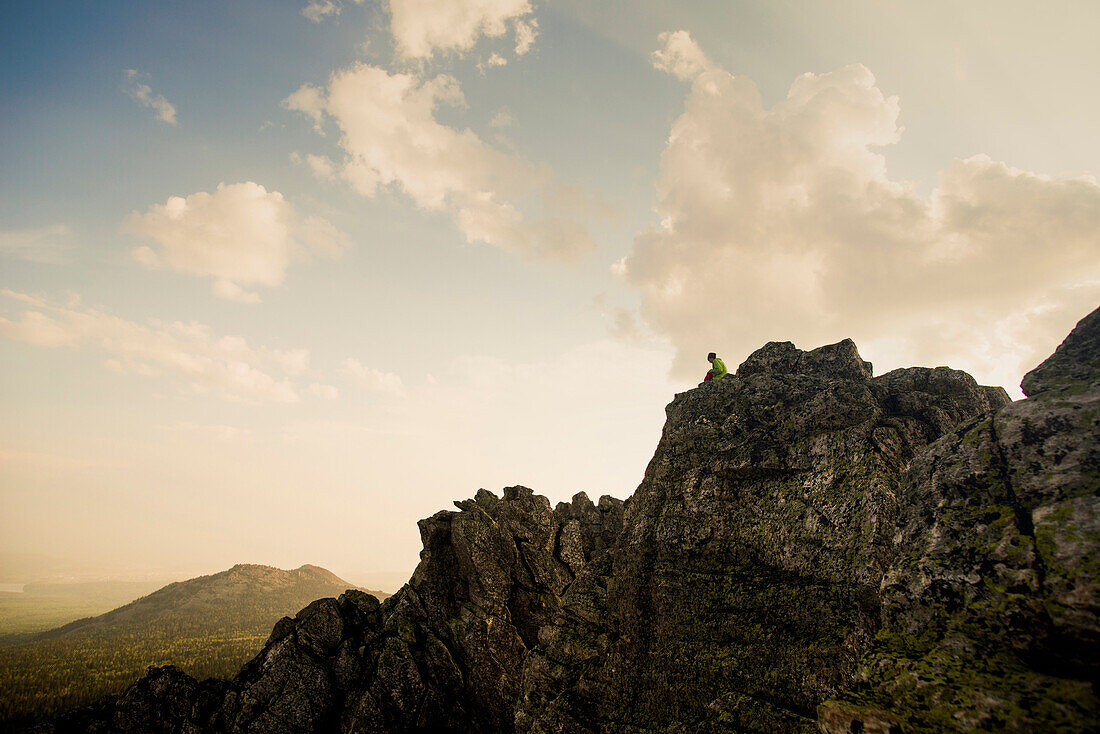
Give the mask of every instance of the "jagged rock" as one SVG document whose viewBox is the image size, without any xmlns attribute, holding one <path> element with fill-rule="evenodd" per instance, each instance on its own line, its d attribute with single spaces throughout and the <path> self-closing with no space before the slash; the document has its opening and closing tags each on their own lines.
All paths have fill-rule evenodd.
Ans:
<svg viewBox="0 0 1100 734">
<path fill-rule="evenodd" d="M 148 732 L 162 732 L 166 734 L 196 734 L 207 730 L 207 723 L 224 695 L 225 683 L 218 681 L 197 682 L 174 666 L 149 667 L 147 674 L 118 697 L 109 697 L 95 706 L 62 716 L 54 724 L 36 728 L 35 731 L 49 731 L 65 734 L 69 732 L 84 732 L 130 734 L 144 734 Z"/>
<path fill-rule="evenodd" d="M 508 487 L 502 499 L 482 489 L 473 499 L 455 503 L 460 511 L 443 511 L 419 523 L 424 546 L 420 563 L 409 583 L 381 605 L 370 595 L 352 589 L 337 599 L 320 599 L 276 625 L 262 652 L 230 683 L 198 683 L 174 668 L 154 669 L 120 698 L 55 723 L 56 731 L 222 732 L 260 734 L 292 732 L 511 731 L 524 659 L 560 606 L 560 598 L 580 570 L 600 557 L 620 533 L 624 503 L 605 495 L 596 506 L 583 492 L 552 510 L 548 500 L 523 487 Z"/>
<path fill-rule="evenodd" d="M 1080 321 L 1052 356 L 1024 377 L 1021 386 L 1025 395 L 1032 398 L 1042 392 L 1055 389 L 1083 391 L 1095 387 L 1100 377 L 1100 308 Z"/>
<path fill-rule="evenodd" d="M 1100 574 L 1097 564 L 1100 533 L 1100 357 L 1100 311 L 1082 321 L 1054 355 L 1024 378 L 1032 397 L 958 427 L 917 458 L 903 477 L 894 558 L 882 581 L 883 624 L 875 647 L 862 661 L 867 677 L 847 698 L 894 709 L 909 731 L 965 729 L 1051 732 L 1095 730 L 1100 723 L 1100 707 L 1094 687 L 1100 676 Z"/>
<path fill-rule="evenodd" d="M 155 669 L 121 696 L 58 720 L 51 731 L 154 732 L 497 732 L 670 734 L 736 732 L 1097 731 L 1100 712 L 1095 683 L 1100 676 L 1100 435 L 1100 315 L 1084 319 L 1053 356 L 1023 380 L 1029 399 L 1011 404 L 1003 389 L 980 386 L 967 374 L 941 367 L 896 370 L 876 378 L 850 340 L 804 353 L 788 343 L 768 343 L 731 375 L 677 396 L 668 407 L 664 433 L 639 488 L 626 504 L 605 496 L 596 506 L 582 493 L 556 507 L 524 487 L 506 488 L 501 498 L 485 490 L 419 523 L 425 550 L 410 583 L 382 604 L 358 591 L 318 601 L 277 624 L 263 651 L 232 681 L 197 683 L 173 668 Z"/>
<path fill-rule="evenodd" d="M 770 343 L 750 357 L 733 375 L 677 396 L 668 409 L 664 434 L 642 483 L 629 502 L 620 541 L 609 553 L 610 568 L 603 579 L 580 577 L 563 599 L 563 609 L 530 659 L 518 722 L 521 731 L 654 731 L 714 727 L 716 702 L 726 701 L 719 717 L 733 731 L 796 731 L 815 718 L 816 706 L 854 683 L 859 657 L 871 647 L 878 621 L 877 587 L 889 560 L 901 472 L 921 449 L 960 422 L 1009 403 L 1007 395 L 979 387 L 968 374 L 944 368 L 896 370 L 876 379 L 850 340 L 805 353 L 786 343 Z"/>
</svg>

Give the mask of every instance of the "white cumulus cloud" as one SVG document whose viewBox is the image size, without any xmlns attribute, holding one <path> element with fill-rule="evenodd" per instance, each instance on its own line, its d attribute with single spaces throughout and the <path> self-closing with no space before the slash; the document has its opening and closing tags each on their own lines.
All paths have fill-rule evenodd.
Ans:
<svg viewBox="0 0 1100 734">
<path fill-rule="evenodd" d="M 0 294 L 22 305 L 24 309 L 17 319 L 0 318 L 0 336 L 42 347 L 92 350 L 102 354 L 104 367 L 121 374 L 134 375 L 168 382 L 185 394 L 207 394 L 227 400 L 251 402 L 298 402 L 303 392 L 323 398 L 335 397 L 334 388 L 315 383 L 303 388 L 301 381 L 310 373 L 310 355 L 307 349 L 276 349 L 252 346 L 243 338 L 236 336 L 218 336 L 206 325 L 199 323 L 150 319 L 143 323 L 128 320 L 99 309 L 82 305 L 77 300 L 61 303 L 4 289 Z"/>
<path fill-rule="evenodd" d="M 290 261 L 313 254 L 336 256 L 347 247 L 346 237 L 327 221 L 312 217 L 300 218 L 282 195 L 253 182 L 220 184 L 214 193 L 198 192 L 185 197 L 172 196 L 164 204 L 151 206 L 143 215 L 135 211 L 125 219 L 125 228 L 154 240 L 159 247 L 141 246 L 132 251 L 134 258 L 148 267 L 161 267 L 214 279 L 213 291 L 219 297 L 246 302 L 257 302 L 260 296 L 242 287 L 257 285 L 271 287 L 282 283 Z"/>
<path fill-rule="evenodd" d="M 519 56 L 525 55 L 531 48 L 538 35 L 538 23 L 536 18 L 532 17 L 525 20 L 518 20 L 515 24 L 515 53 Z"/>
<path fill-rule="evenodd" d="M 674 32 L 664 32 L 659 35 L 660 48 L 651 54 L 654 67 L 682 79 L 692 79 L 702 73 L 715 68 L 685 29 Z"/>
<path fill-rule="evenodd" d="M 288 110 L 300 112 L 310 118 L 314 124 L 314 130 L 324 136 L 323 121 L 325 103 L 323 90 L 313 85 L 305 84 L 282 101 L 281 105 Z"/>
<path fill-rule="evenodd" d="M 529 0 L 390 0 L 391 30 L 399 54 L 406 59 L 431 58 L 437 51 L 462 53 L 471 50 L 481 37 L 500 38 L 511 30 L 515 33 L 516 53 L 520 55 L 528 51 L 535 38 L 537 26 Z"/>
<path fill-rule="evenodd" d="M 149 85 L 141 81 L 141 73 L 134 69 L 126 69 L 124 73 L 123 91 L 136 102 L 144 107 L 151 109 L 158 120 L 174 125 L 178 123 L 176 108 L 162 95 L 153 93 Z"/>
<path fill-rule="evenodd" d="M 669 338 L 677 349 L 676 374 L 702 374 L 703 356 L 710 351 L 728 352 L 732 362 L 769 340 L 791 340 L 806 348 L 852 336 L 879 370 L 905 364 L 951 364 L 1013 391 L 1022 373 L 1047 355 L 1076 321 L 1100 302 L 1100 187 L 1093 177 L 1057 178 L 1022 171 L 980 155 L 954 161 L 942 173 L 930 198 L 889 177 L 881 148 L 899 140 L 899 99 L 882 94 L 871 71 L 857 63 L 826 74 L 803 74 L 792 83 L 786 99 L 766 109 L 754 84 L 714 66 L 684 32 L 665 34 L 654 65 L 692 83 L 683 112 L 672 126 L 657 182 L 659 225 L 636 236 L 633 251 L 615 270 L 642 293 L 641 316 L 654 331 Z"/>
<path fill-rule="evenodd" d="M 360 64 L 333 74 L 325 94 L 307 84 L 284 101 L 285 106 L 302 111 L 320 124 L 320 110 L 335 121 L 341 132 L 340 144 L 346 154 L 340 172 L 353 187 L 366 196 L 375 196 L 381 189 L 394 188 L 407 193 L 420 208 L 449 213 L 469 242 L 481 241 L 534 259 L 563 262 L 575 261 L 596 247 L 586 228 L 571 217 L 578 215 L 606 216 L 606 206 L 589 202 L 576 190 L 559 183 L 547 165 L 535 165 L 494 148 L 469 129 L 455 129 L 436 120 L 438 106 L 465 104 L 458 82 L 446 74 L 424 79 L 412 74 L 392 73 L 378 67 Z M 526 198 L 541 202 L 541 212 L 532 219 Z"/>
</svg>

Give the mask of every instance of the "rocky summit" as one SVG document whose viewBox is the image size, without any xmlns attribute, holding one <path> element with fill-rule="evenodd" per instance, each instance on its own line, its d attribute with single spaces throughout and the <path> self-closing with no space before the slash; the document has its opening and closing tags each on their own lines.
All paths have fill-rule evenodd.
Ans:
<svg viewBox="0 0 1100 734">
<path fill-rule="evenodd" d="M 506 488 L 501 497 L 485 491 L 419 523 L 425 550 L 410 582 L 384 603 L 356 590 L 316 602 L 277 624 L 262 652 L 231 681 L 195 681 L 173 667 L 154 669 L 120 696 L 64 717 L 45 728 L 55 732 L 464 732 L 686 734 L 690 732 L 915 732 L 956 731 L 1079 732 L 1100 730 L 1100 596 L 1098 584 L 1100 525 L 1100 310 L 1082 320 L 1053 356 L 1023 379 L 1027 399 L 1012 403 L 1003 389 L 984 387 L 962 372 L 942 367 L 901 369 L 876 377 L 850 340 L 804 353 L 788 343 L 768 343 L 729 376 L 678 395 L 668 407 L 663 435 L 636 493 L 626 503 L 604 496 L 596 505 L 583 493 L 555 507 L 525 487 Z"/>
</svg>

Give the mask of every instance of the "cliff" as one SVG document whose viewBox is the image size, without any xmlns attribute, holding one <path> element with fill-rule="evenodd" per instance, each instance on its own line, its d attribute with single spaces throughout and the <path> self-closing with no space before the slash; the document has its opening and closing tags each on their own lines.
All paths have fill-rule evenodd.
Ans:
<svg viewBox="0 0 1100 734">
<path fill-rule="evenodd" d="M 945 368 L 909 368 L 874 377 L 850 340 L 804 353 L 788 343 L 768 343 L 728 377 L 675 396 L 657 450 L 637 491 L 625 504 L 606 496 L 595 506 L 583 493 L 556 507 L 523 487 L 507 488 L 502 498 L 485 491 L 419 523 L 425 549 L 411 581 L 383 604 L 358 591 L 319 600 L 276 626 L 264 650 L 234 680 L 197 682 L 172 668 L 155 669 L 121 696 L 55 722 L 52 731 L 375 732 L 727 732 L 1096 731 L 1100 717 L 1096 686 L 1100 648 L 1096 551 L 1100 537 L 1100 311 L 1085 318 L 1052 357 L 1023 380 L 1028 399 L 1012 404 L 1002 389 L 979 386 L 968 374 Z"/>
</svg>

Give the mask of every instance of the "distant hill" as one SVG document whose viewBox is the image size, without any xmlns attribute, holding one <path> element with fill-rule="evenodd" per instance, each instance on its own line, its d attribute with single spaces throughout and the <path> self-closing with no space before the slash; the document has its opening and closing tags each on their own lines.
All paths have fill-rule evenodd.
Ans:
<svg viewBox="0 0 1100 734">
<path fill-rule="evenodd" d="M 257 628 L 266 635 L 281 616 L 291 615 L 315 599 L 337 595 L 350 588 L 358 588 L 319 566 L 305 565 L 290 571 L 256 564 L 238 564 L 226 571 L 170 584 L 150 594 L 99 616 L 78 620 L 38 635 L 39 640 L 84 636 L 131 635 L 140 630 L 149 628 L 164 631 L 208 633 L 215 629 L 238 630 Z M 384 592 L 365 590 L 381 599 L 388 597 Z"/>
<path fill-rule="evenodd" d="M 170 584 L 109 612 L 75 621 L 33 636 L 28 642 L 0 648 L 0 721 L 24 722 L 118 691 L 142 675 L 148 665 L 176 664 L 198 678 L 232 675 L 261 648 L 276 621 L 285 616 L 291 616 L 316 599 L 337 596 L 354 586 L 325 569 L 308 564 L 289 571 L 262 565 L 240 564 L 222 572 Z M 382 600 L 389 594 L 363 589 Z"/>
</svg>

